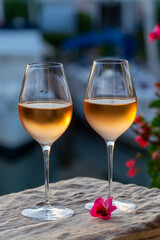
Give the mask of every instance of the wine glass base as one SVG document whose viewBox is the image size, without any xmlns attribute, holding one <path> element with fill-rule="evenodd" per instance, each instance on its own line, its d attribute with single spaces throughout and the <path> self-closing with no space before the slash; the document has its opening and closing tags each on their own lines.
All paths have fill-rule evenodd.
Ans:
<svg viewBox="0 0 160 240">
<path fill-rule="evenodd" d="M 22 213 L 23 216 L 37 220 L 42 221 L 61 220 L 59 219 L 71 217 L 74 213 L 74 211 L 70 209 L 62 207 L 55 207 L 57 208 L 50 206 L 52 205 L 47 205 L 47 206 L 31 208 L 23 210 Z"/>
<path fill-rule="evenodd" d="M 118 214 L 124 212 L 129 212 L 127 213 L 134 211 L 134 210 L 136 207 L 136 205 L 135 204 L 130 202 L 122 201 L 113 200 L 113 205 L 114 205 L 118 208 L 111 214 Z M 93 208 L 94 202 L 90 202 L 90 203 L 85 204 L 85 208 L 89 210 L 91 210 L 92 206 Z"/>
</svg>

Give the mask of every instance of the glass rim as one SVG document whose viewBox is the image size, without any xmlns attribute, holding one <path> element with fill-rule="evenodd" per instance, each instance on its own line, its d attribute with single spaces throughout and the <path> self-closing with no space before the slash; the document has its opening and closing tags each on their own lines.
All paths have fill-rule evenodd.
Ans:
<svg viewBox="0 0 160 240">
<path fill-rule="evenodd" d="M 100 64 L 122 64 L 123 63 L 128 64 L 128 60 L 124 59 L 116 58 L 99 58 L 101 59 L 96 59 L 92 62 L 97 64 L 99 63 Z"/>
<path fill-rule="evenodd" d="M 27 66 L 28 67 L 45 68 L 60 67 L 63 67 L 63 64 L 58 62 L 38 62 L 36 63 L 28 63 Z"/>
</svg>

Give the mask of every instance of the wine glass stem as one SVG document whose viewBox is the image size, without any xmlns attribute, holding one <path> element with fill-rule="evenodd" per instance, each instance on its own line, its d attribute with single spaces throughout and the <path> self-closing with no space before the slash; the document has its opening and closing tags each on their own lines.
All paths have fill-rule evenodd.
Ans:
<svg viewBox="0 0 160 240">
<path fill-rule="evenodd" d="M 108 197 L 113 197 L 112 192 L 112 186 L 113 170 L 113 154 L 115 142 L 114 141 L 110 141 L 106 140 L 107 149 L 108 157 L 108 176 L 109 190 Z"/>
<path fill-rule="evenodd" d="M 51 147 L 47 145 L 43 145 L 42 147 L 44 162 L 44 168 L 45 184 L 45 205 L 50 205 L 49 196 L 49 161 L 50 149 Z"/>
</svg>

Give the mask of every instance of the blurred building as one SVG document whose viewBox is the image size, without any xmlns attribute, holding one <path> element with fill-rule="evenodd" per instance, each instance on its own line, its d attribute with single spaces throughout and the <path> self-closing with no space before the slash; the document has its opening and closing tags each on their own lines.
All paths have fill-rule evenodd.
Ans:
<svg viewBox="0 0 160 240">
<path fill-rule="evenodd" d="M 1 15 L 0 23 L 1 21 L 0 38 L 0 133 L 0 144 L 1 148 L 6 148 L 10 150 L 18 149 L 18 148 L 31 141 L 31 139 L 22 126 L 19 119 L 18 112 L 18 99 L 25 69 L 28 63 L 44 61 L 46 56 L 52 54 L 54 57 L 54 49 L 49 44 L 44 41 L 41 31 L 37 28 L 32 8 L 34 4 L 29 3 L 33 1 L 0 1 L 0 11 Z M 24 4 L 25 2 L 28 9 L 28 19 L 26 19 L 20 15 L 21 16 L 11 15 L 9 9 L 9 5 L 4 4 L 11 4 L 11 11 L 14 12 L 13 5 L 15 2 Z M 5 8 L 7 8 L 9 12 L 5 12 Z"/>
</svg>

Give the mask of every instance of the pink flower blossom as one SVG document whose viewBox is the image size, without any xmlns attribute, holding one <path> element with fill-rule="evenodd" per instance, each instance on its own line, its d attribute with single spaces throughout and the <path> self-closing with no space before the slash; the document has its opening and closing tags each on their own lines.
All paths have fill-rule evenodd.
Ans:
<svg viewBox="0 0 160 240">
<path fill-rule="evenodd" d="M 135 159 L 132 159 L 125 162 L 126 167 L 131 168 L 133 168 L 135 165 Z"/>
<path fill-rule="evenodd" d="M 109 220 L 111 216 L 111 213 L 117 209 L 117 207 L 113 205 L 112 204 L 112 199 L 113 201 L 112 197 L 107 198 L 104 202 L 104 199 L 100 197 L 99 198 L 95 200 L 94 205 L 90 211 L 90 213 L 92 217 L 96 217 L 100 218 L 104 220 Z"/>
<path fill-rule="evenodd" d="M 130 168 L 127 173 L 127 174 L 130 178 L 134 178 L 135 174 L 136 176 L 137 170 L 134 166 L 133 168 Z"/>
<path fill-rule="evenodd" d="M 154 28 L 152 32 L 149 33 L 148 38 L 148 42 L 151 43 L 155 40 L 160 38 L 160 24 L 157 24 Z"/>
<path fill-rule="evenodd" d="M 135 139 L 135 140 L 141 147 L 145 148 L 147 145 L 149 143 L 140 136 L 136 136 Z"/>
</svg>

